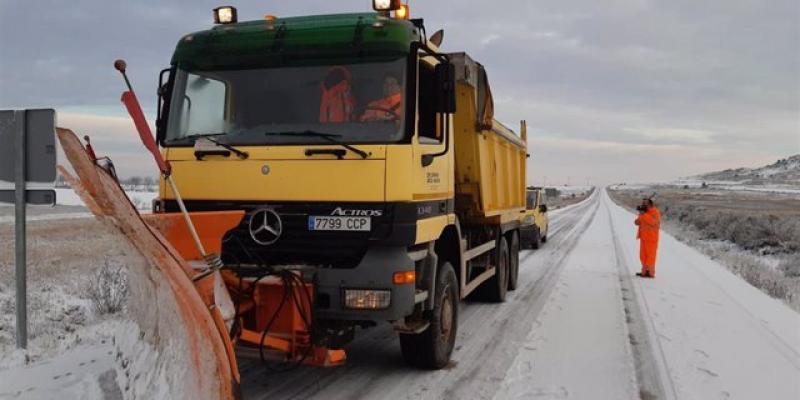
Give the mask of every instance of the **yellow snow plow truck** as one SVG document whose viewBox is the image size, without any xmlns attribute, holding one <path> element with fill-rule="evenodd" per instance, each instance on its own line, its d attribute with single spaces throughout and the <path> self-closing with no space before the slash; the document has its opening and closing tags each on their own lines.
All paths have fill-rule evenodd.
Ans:
<svg viewBox="0 0 800 400">
<path fill-rule="evenodd" d="M 160 83 L 156 140 L 168 166 L 149 222 L 169 218 L 172 228 L 159 225 L 160 234 L 187 260 L 202 258 L 191 244 L 190 233 L 178 217 L 184 204 L 207 251 L 218 253 L 223 266 L 213 274 L 220 275 L 234 311 L 225 312 L 224 304 L 210 305 L 218 326 L 224 318 L 225 343 L 256 348 L 263 354 L 278 351 L 289 361 L 333 365 L 344 362 L 344 348 L 359 328 L 390 322 L 398 333 L 404 360 L 417 367 L 438 369 L 448 364 L 457 336 L 459 301 L 469 295 L 499 303 L 517 286 L 521 212 L 525 211 L 526 137 L 524 122 L 518 134 L 494 120 L 492 96 L 485 68 L 466 54 L 440 52 L 441 32 L 428 39 L 422 19 L 409 19 L 408 7 L 392 0 L 374 2 L 375 13 L 308 16 L 238 22 L 233 7 L 215 9 L 216 27 L 182 36 Z"/>
</svg>

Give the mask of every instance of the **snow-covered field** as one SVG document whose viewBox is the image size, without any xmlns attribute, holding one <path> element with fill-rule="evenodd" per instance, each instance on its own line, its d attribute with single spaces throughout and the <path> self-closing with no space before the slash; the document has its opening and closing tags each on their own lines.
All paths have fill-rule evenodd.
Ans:
<svg viewBox="0 0 800 400">
<path fill-rule="evenodd" d="M 56 207 L 44 206 L 29 206 L 27 213 L 27 221 L 39 221 L 60 220 L 76 218 L 88 218 L 92 216 L 85 207 L 79 196 L 72 189 L 66 188 L 56 188 Z M 128 196 L 136 207 L 142 211 L 150 211 L 152 208 L 152 202 L 158 195 L 157 191 L 144 189 L 140 190 L 134 190 L 130 188 L 125 190 Z M 4 203 L 0 203 L 0 224 L 7 223 L 13 223 L 15 218 L 13 204 Z"/>
<path fill-rule="evenodd" d="M 609 187 L 614 190 L 634 190 L 655 189 L 656 191 L 660 188 L 673 189 L 694 189 L 703 188 L 710 191 L 749 192 L 755 192 L 781 194 L 796 195 L 800 195 L 800 182 L 796 185 L 777 184 L 751 185 L 746 185 L 740 182 L 732 181 L 706 181 L 694 179 L 681 179 L 676 181 L 657 183 L 641 183 L 619 184 Z M 704 183 L 707 186 L 703 187 Z"/>
<path fill-rule="evenodd" d="M 662 188 L 673 189 L 677 188 L 694 189 L 701 188 L 712 190 L 771 193 L 777 194 L 800 195 L 800 155 L 795 155 L 790 157 L 776 161 L 775 163 L 757 168 L 744 168 L 728 169 L 664 182 L 628 183 L 613 185 L 611 189 L 630 190 L 639 190 L 651 188 Z"/>
<path fill-rule="evenodd" d="M 546 197 L 545 202 L 550 210 L 554 211 L 563 208 L 576 204 L 582 201 L 590 195 L 595 188 L 591 186 L 558 186 L 556 187 L 547 187 L 548 190 L 554 189 L 557 190 L 558 196 L 556 197 Z"/>
<path fill-rule="evenodd" d="M 13 206 L 0 207 L 0 398 L 76 398 L 122 398 L 110 396 L 118 386 L 115 368 L 119 362 L 119 354 L 108 354 L 109 349 L 119 349 L 112 342 L 130 332 L 130 324 L 122 324 L 127 317 L 119 313 L 111 314 L 97 309 L 93 296 L 98 290 L 96 275 L 100 270 L 133 265 L 138 258 L 133 250 L 111 229 L 93 218 L 73 190 L 58 188 L 56 207 L 28 206 L 28 322 L 29 342 L 27 351 L 14 349 L 15 311 L 13 231 L 14 215 Z M 148 210 L 156 193 L 130 190 L 129 197 L 140 207 Z"/>
<path fill-rule="evenodd" d="M 562 196 L 569 196 L 573 194 L 579 194 L 588 192 L 592 190 L 594 186 L 578 185 L 564 185 L 558 186 L 547 187 L 555 189 L 562 193 Z"/>
<path fill-rule="evenodd" d="M 459 399 L 515 398 L 572 399 L 800 399 L 800 315 L 741 280 L 716 262 L 663 232 L 656 280 L 642 280 L 632 276 L 638 268 L 638 251 L 632 214 L 613 203 L 601 189 L 584 202 L 552 213 L 549 240 L 539 251 L 522 251 L 520 263 L 520 286 L 502 305 L 470 301 L 462 303 L 456 348 L 451 366 L 439 371 L 414 371 L 402 363 L 395 333 L 386 325 L 358 332 L 356 341 L 349 345 L 347 366 L 329 369 L 304 367 L 282 374 L 267 373 L 258 361 L 239 355 L 245 399 L 315 398 L 334 399 L 366 398 Z M 108 375 L 126 373 L 114 362 L 115 368 L 90 370 L 76 352 L 27 367 L 0 371 L 0 398 L 46 398 L 57 392 L 60 398 L 96 397 L 97 393 L 112 393 L 114 388 L 101 389 L 112 380 Z M 102 344 L 95 344 L 79 354 L 108 351 Z M 69 384 L 53 383 L 70 373 Z"/>
<path fill-rule="evenodd" d="M 152 200 L 158 196 L 158 192 L 153 190 L 146 190 L 142 188 L 139 190 L 133 190 L 129 188 L 125 190 L 128 196 L 136 207 L 140 210 L 146 211 L 152 209 Z M 72 190 L 67 188 L 56 188 L 56 201 L 58 205 L 73 206 L 83 206 L 83 203 L 79 196 Z"/>
</svg>

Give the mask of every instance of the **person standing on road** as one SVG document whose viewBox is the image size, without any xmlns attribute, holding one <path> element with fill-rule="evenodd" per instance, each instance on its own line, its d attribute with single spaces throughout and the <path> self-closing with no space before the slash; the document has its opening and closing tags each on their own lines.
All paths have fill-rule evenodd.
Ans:
<svg viewBox="0 0 800 400">
<path fill-rule="evenodd" d="M 637 238 L 640 242 L 640 259 L 642 266 L 642 271 L 635 275 L 647 278 L 655 278 L 655 265 L 658 246 L 661 215 L 651 198 L 645 198 L 637 209 L 639 214 L 634 223 L 638 226 Z"/>
</svg>

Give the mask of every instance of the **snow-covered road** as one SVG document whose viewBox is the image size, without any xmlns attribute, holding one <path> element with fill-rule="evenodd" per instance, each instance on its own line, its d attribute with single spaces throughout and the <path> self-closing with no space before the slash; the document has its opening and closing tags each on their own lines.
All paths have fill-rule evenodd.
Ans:
<svg viewBox="0 0 800 400">
<path fill-rule="evenodd" d="M 583 202 L 551 213 L 549 240 L 540 250 L 521 252 L 520 285 L 502 304 L 467 302 L 461 304 L 458 337 L 451 366 L 439 371 L 421 371 L 406 366 L 401 357 L 397 337 L 389 325 L 358 331 L 356 340 L 347 347 L 348 361 L 344 366 L 329 369 L 306 367 L 283 373 L 270 373 L 255 359 L 240 355 L 244 399 L 318 398 L 323 399 L 534 399 L 800 399 L 800 315 L 780 302 L 765 295 L 717 263 L 662 232 L 656 280 L 643 280 L 633 275 L 638 269 L 638 244 L 635 238 L 634 215 L 614 204 L 602 189 Z M 0 398 L 42 398 L 42 393 L 57 393 L 62 398 L 82 398 L 72 386 L 103 387 L 103 382 L 96 382 L 97 371 L 80 367 L 85 348 L 21 369 L 0 371 Z M 36 386 L 37 379 L 49 380 Z"/>
<path fill-rule="evenodd" d="M 303 367 L 287 373 L 269 373 L 255 360 L 242 360 L 243 390 L 247 399 L 304 398 L 345 399 L 363 398 L 466 399 L 548 398 L 555 399 L 675 399 L 793 399 L 800 398 L 800 315 L 758 291 L 711 260 L 663 233 L 656 280 L 641 280 L 633 276 L 639 265 L 632 214 L 616 206 L 603 191 L 598 191 L 584 203 L 553 213 L 549 241 L 542 249 L 521 253 L 520 286 L 503 304 L 468 302 L 461 305 L 459 333 L 451 367 L 438 371 L 418 371 L 403 364 L 395 333 L 387 326 L 360 331 L 348 349 L 348 365 L 331 369 Z"/>
</svg>

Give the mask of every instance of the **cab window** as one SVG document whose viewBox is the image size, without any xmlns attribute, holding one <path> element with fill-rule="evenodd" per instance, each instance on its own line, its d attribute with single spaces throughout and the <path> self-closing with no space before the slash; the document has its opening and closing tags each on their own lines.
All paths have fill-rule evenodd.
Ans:
<svg viewBox="0 0 800 400">
<path fill-rule="evenodd" d="M 535 203 L 536 197 L 534 192 L 528 191 L 526 194 L 526 207 L 527 209 L 531 209 L 535 208 Z"/>
<path fill-rule="evenodd" d="M 418 122 L 417 130 L 420 143 L 427 144 L 434 144 L 441 143 L 441 129 L 439 116 L 435 109 L 436 89 L 436 79 L 434 67 L 420 60 L 418 71 L 419 71 Z"/>
</svg>

